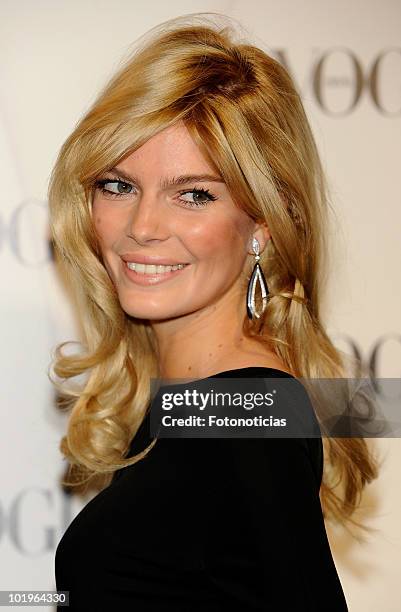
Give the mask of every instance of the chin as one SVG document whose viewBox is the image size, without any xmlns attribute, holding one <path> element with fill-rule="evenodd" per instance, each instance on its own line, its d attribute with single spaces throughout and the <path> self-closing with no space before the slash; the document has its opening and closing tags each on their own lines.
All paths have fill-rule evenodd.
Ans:
<svg viewBox="0 0 401 612">
<path fill-rule="evenodd" d="M 153 309 L 148 306 L 143 308 L 133 307 L 128 306 L 130 305 L 121 304 L 121 306 L 128 316 L 133 317 L 133 318 L 146 320 L 152 322 L 154 322 L 172 319 L 181 315 L 175 311 L 164 309 Z"/>
</svg>

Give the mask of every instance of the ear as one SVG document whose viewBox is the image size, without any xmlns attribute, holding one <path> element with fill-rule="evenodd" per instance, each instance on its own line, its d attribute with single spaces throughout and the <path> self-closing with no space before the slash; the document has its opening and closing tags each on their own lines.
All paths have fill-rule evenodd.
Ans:
<svg viewBox="0 0 401 612">
<path fill-rule="evenodd" d="M 266 246 L 267 242 L 271 239 L 271 235 L 268 226 L 266 222 L 256 223 L 255 221 L 254 227 L 249 239 L 249 253 L 253 255 L 252 242 L 253 238 L 256 238 L 258 240 L 260 247 L 260 253 L 262 253 Z"/>
</svg>

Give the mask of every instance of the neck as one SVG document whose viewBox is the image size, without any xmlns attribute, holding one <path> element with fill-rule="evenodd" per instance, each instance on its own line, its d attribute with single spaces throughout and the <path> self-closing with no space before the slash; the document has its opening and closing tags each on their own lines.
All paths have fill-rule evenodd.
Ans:
<svg viewBox="0 0 401 612">
<path fill-rule="evenodd" d="M 260 360 L 269 353 L 255 340 L 248 339 L 243 333 L 242 328 L 243 320 L 246 315 L 245 299 L 235 288 L 215 303 L 187 315 L 164 321 L 152 322 L 152 326 L 157 340 L 159 359 L 160 373 L 161 377 L 166 379 L 181 378 L 204 378 L 218 372 L 239 367 L 248 360 L 248 365 L 252 364 L 252 357 Z"/>
</svg>

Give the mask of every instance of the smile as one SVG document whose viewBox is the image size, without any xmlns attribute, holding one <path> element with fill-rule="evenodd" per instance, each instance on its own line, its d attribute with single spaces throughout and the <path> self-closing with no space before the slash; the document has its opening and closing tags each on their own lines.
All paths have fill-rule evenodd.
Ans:
<svg viewBox="0 0 401 612">
<path fill-rule="evenodd" d="M 125 274 L 132 283 L 143 286 L 155 285 L 169 280 L 183 273 L 190 264 L 180 264 L 168 266 L 162 265 L 148 265 L 131 262 L 122 261 L 123 269 Z"/>
<path fill-rule="evenodd" d="M 166 265 L 154 265 L 146 264 L 131 262 L 127 262 L 127 267 L 131 270 L 133 270 L 141 274 L 164 274 L 164 273 L 180 269 L 189 264 Z"/>
</svg>

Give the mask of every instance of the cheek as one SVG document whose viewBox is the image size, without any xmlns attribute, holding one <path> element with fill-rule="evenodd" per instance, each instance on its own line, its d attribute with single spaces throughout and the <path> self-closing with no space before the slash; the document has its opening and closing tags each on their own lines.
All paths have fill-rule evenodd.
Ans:
<svg viewBox="0 0 401 612">
<path fill-rule="evenodd" d="M 229 215 L 214 216 L 216 217 L 205 219 L 201 219 L 190 227 L 186 233 L 186 245 L 189 251 L 193 254 L 195 258 L 210 259 L 230 258 L 231 264 L 237 260 L 242 262 L 247 253 L 246 248 L 247 238 L 249 234 L 248 226 L 246 220 L 241 218 Z"/>
<path fill-rule="evenodd" d="M 112 244 L 115 240 L 119 230 L 120 224 L 115 214 L 101 206 L 94 206 L 92 214 L 93 223 L 95 231 L 100 243 L 105 246 Z"/>
</svg>

